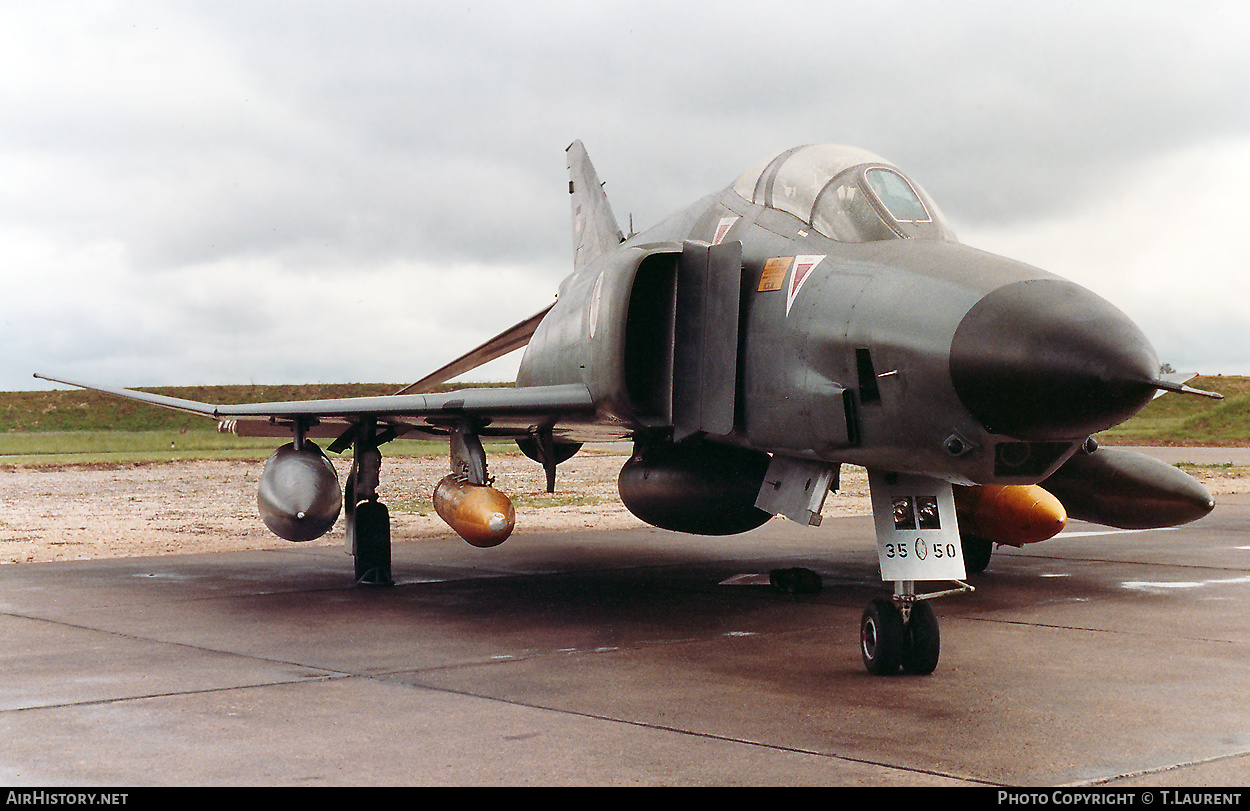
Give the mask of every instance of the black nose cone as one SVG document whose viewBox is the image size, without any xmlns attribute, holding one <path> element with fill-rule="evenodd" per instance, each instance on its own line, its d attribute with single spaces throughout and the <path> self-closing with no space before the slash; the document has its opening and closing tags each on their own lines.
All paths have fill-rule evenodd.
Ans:
<svg viewBox="0 0 1250 811">
<path fill-rule="evenodd" d="M 1136 325 L 1111 304 L 1078 285 L 1059 279 L 1036 279 L 1009 284 L 984 296 L 961 321 L 951 345 L 950 370 L 955 389 L 968 410 L 991 432 L 1031 441 L 1078 439 L 1120 423 L 1141 409 L 1154 395 L 1158 364 L 1156 353 Z"/>
</svg>

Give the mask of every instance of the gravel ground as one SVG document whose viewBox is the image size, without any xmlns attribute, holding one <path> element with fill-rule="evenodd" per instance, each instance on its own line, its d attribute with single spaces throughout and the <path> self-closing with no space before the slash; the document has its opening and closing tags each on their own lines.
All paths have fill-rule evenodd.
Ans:
<svg viewBox="0 0 1250 811">
<path fill-rule="evenodd" d="M 278 548 L 290 545 L 270 534 L 260 520 L 256 505 L 256 490 L 263 463 L 240 461 L 196 461 L 146 464 L 40 467 L 0 466 L 0 563 L 31 562 Z M 642 526 L 618 501 L 615 478 L 626 457 L 620 453 L 586 450 L 560 466 L 556 494 L 548 496 L 541 467 L 519 454 L 493 454 L 489 462 L 498 488 L 513 498 L 518 513 L 517 533 Z M 434 513 L 430 500 L 435 484 L 448 472 L 447 461 L 441 457 L 384 458 L 380 497 L 391 509 L 393 543 L 433 538 L 459 539 Z M 828 497 L 823 513 L 827 517 L 870 514 L 867 479 L 863 469 L 843 466 L 840 491 Z M 1215 495 L 1250 491 L 1250 478 L 1234 470 L 1197 473 Z M 343 522 L 313 545 L 343 545 Z M 346 477 L 349 460 L 338 459 L 340 478 Z"/>
</svg>

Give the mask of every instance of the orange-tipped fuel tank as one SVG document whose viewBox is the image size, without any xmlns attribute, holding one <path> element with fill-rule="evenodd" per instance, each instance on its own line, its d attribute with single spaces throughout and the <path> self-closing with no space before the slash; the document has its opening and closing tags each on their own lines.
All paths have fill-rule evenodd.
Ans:
<svg viewBox="0 0 1250 811">
<path fill-rule="evenodd" d="M 507 539 L 515 526 L 515 511 L 507 496 L 487 485 L 480 485 L 461 480 L 453 475 L 448 475 L 441 480 L 435 488 L 433 500 L 436 511 L 443 520 L 471 545 L 484 548 L 496 546 Z"/>
<path fill-rule="evenodd" d="M 955 487 L 955 504 L 960 529 L 964 533 L 1000 544 L 1016 546 L 1047 540 L 1057 534 L 1065 527 L 1067 519 L 1066 511 L 1059 499 L 1038 485 L 984 486 Z"/>
</svg>

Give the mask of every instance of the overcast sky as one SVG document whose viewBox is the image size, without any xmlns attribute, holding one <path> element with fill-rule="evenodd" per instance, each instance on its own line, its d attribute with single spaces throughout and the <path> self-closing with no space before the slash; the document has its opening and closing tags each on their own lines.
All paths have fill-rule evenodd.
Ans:
<svg viewBox="0 0 1250 811">
<path fill-rule="evenodd" d="M 638 230 L 729 182 L 760 159 L 802 142 L 851 143 L 886 156 L 929 190 L 966 244 L 1023 260 L 1077 281 L 1115 303 L 1142 326 L 1163 360 L 1184 371 L 1250 374 L 1250 263 L 1245 212 L 1250 164 L 1250 5 L 1230 2 L 933 2 L 819 3 L 574 2 L 18 2 L 0 8 L 0 266 L 5 292 L 0 319 L 0 389 L 40 389 L 32 371 L 120 385 L 310 382 L 409 382 L 550 303 L 572 260 L 564 148 L 577 137 L 585 141 L 624 228 L 631 212 Z M 516 356 L 469 378 L 510 379 Z"/>
</svg>

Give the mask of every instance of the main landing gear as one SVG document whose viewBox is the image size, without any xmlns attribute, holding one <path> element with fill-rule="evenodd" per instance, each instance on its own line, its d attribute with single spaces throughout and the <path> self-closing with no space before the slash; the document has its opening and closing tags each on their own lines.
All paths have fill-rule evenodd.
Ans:
<svg viewBox="0 0 1250 811">
<path fill-rule="evenodd" d="M 896 586 L 893 600 L 879 598 L 872 601 L 862 613 L 860 629 L 860 646 L 862 659 L 867 670 L 874 675 L 885 676 L 902 672 L 915 675 L 928 675 L 936 669 L 940 654 L 940 635 L 937 617 L 927 600 L 937 597 L 970 591 L 972 587 L 960 583 L 960 588 L 924 595 L 915 594 L 914 581 L 899 581 Z"/>
<path fill-rule="evenodd" d="M 961 538 L 962 552 L 967 574 L 981 574 L 988 568 L 993 552 L 993 542 L 979 537 L 963 534 Z"/>
<path fill-rule="evenodd" d="M 338 454 L 353 447 L 353 461 L 344 492 L 344 511 L 347 551 L 354 556 L 356 584 L 366 586 L 392 586 L 390 523 L 388 509 L 378 498 L 381 458 L 379 446 L 397 437 L 393 427 L 380 427 L 375 419 L 365 419 L 345 431 L 329 448 Z M 467 420 L 445 423 L 450 442 L 451 473 L 435 487 L 433 501 L 438 514 L 466 541 L 477 547 L 495 546 L 507 538 L 515 526 L 514 510 L 506 496 L 490 487 L 485 453 L 477 432 L 479 427 Z M 540 434 L 540 455 L 547 470 L 548 487 L 553 490 L 555 465 L 572 455 L 580 446 L 554 443 L 547 428 L 545 438 Z"/>
<path fill-rule="evenodd" d="M 393 433 L 385 432 L 379 434 L 375 422 L 368 421 L 355 431 L 353 463 L 345 489 L 345 505 L 346 541 L 349 553 L 354 556 L 356 584 L 370 586 L 393 586 L 391 572 L 391 548 L 389 512 L 385 504 L 379 501 L 376 489 L 380 478 L 381 456 L 377 446 L 393 438 Z"/>
</svg>

